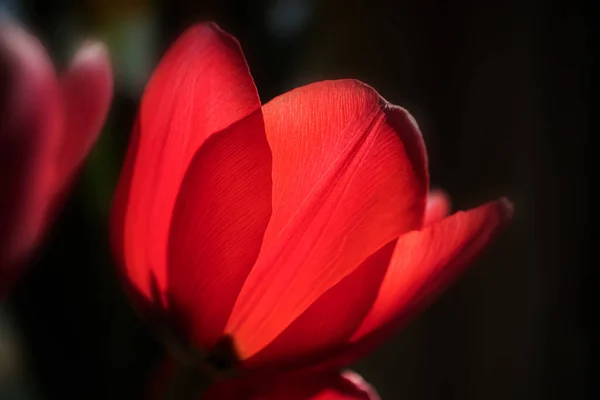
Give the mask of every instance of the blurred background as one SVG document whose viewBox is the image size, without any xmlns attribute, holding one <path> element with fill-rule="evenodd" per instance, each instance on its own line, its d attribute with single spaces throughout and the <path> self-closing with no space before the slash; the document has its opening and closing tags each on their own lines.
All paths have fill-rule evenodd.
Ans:
<svg viewBox="0 0 600 400">
<path fill-rule="evenodd" d="M 465 209 L 505 194 L 516 205 L 514 223 L 468 273 L 437 302 L 390 341 L 354 368 L 376 386 L 383 400 L 576 399 L 592 398 L 591 340 L 592 292 L 589 255 L 589 164 L 591 40 L 591 10 L 577 0 L 566 1 L 384 0 L 153 0 L 0 0 L 0 11 L 19 19 L 42 39 L 59 66 L 64 66 L 76 46 L 88 36 L 108 42 L 116 73 L 116 93 L 108 123 L 57 222 L 0 314 L 0 399 L 138 399 L 164 350 L 130 307 L 116 279 L 109 248 L 107 223 L 112 193 L 121 166 L 137 104 L 146 81 L 163 52 L 179 33 L 195 21 L 214 20 L 240 40 L 263 101 L 297 86 L 320 79 L 354 77 L 369 83 L 391 102 L 408 108 L 420 123 L 428 148 L 433 186 L 445 188 L 453 197 L 455 209 Z"/>
</svg>

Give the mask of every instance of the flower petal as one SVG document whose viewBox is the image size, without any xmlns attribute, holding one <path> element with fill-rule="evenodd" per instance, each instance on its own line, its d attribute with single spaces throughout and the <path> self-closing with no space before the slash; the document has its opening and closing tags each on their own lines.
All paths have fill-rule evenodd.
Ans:
<svg viewBox="0 0 600 400">
<path fill-rule="evenodd" d="M 371 88 L 357 81 L 346 80 L 322 82 L 299 88 L 275 99 L 263 107 L 267 136 L 273 155 L 273 213 L 266 232 L 260 255 L 239 295 L 225 330 L 234 337 L 242 359 L 250 357 L 272 341 L 324 293 L 354 271 L 365 259 L 404 232 L 421 226 L 428 183 L 424 147 L 416 123 L 405 110 L 390 105 Z"/>
<path fill-rule="evenodd" d="M 351 371 L 346 371 L 341 374 L 335 373 L 318 374 L 314 375 L 310 374 L 278 375 L 233 382 L 225 382 L 215 385 L 203 396 L 201 400 L 235 400 L 239 399 L 256 400 L 380 400 L 374 388 L 370 385 L 359 375 Z"/>
<path fill-rule="evenodd" d="M 262 240 L 271 212 L 271 153 L 265 135 L 262 113 L 259 111 L 208 139 L 194 157 L 183 181 L 173 214 L 170 237 L 168 276 L 170 307 L 180 318 L 181 327 L 206 349 L 210 348 L 222 337 L 225 325 L 238 294 L 260 251 Z"/>
<path fill-rule="evenodd" d="M 329 349 L 336 348 L 347 341 L 360 325 L 371 308 L 379 290 L 379 286 L 384 276 L 394 249 L 395 240 L 369 257 L 353 272 L 323 294 L 301 315 L 295 320 L 274 340 L 263 349 L 243 363 L 244 367 L 248 369 L 274 369 L 281 370 L 306 368 L 321 361 L 327 357 Z"/>
<path fill-rule="evenodd" d="M 112 95 L 113 77 L 108 52 L 105 46 L 99 42 L 91 42 L 82 46 L 75 55 L 68 70 L 62 79 L 65 118 L 65 128 L 58 160 L 59 190 L 67 184 L 97 139 L 108 112 Z"/>
<path fill-rule="evenodd" d="M 39 238 L 45 225 L 48 206 L 51 200 L 55 174 L 53 162 L 61 126 L 60 100 L 58 96 L 57 82 L 53 65 L 41 43 L 18 26 L 3 21 L 0 31 L 0 55 L 3 63 L 6 85 L 2 85 L 2 102 L 0 132 L 0 183 L 3 194 L 0 198 L 0 270 L 3 270 L 0 277 L 0 293 L 5 291 L 16 276 L 17 270 L 16 266 L 27 256 Z"/>
<path fill-rule="evenodd" d="M 123 259 L 126 274 L 134 287 L 145 298 L 165 302 L 167 242 L 173 207 L 184 175 L 194 155 L 207 138 L 260 109 L 260 101 L 238 42 L 213 24 L 195 26 L 186 31 L 169 50 L 155 72 L 143 96 L 138 118 L 115 198 L 113 213 L 113 243 L 117 257 Z M 155 299 L 153 286 L 161 296 Z"/>
<path fill-rule="evenodd" d="M 484 250 L 497 233 L 507 225 L 512 215 L 512 206 L 509 201 L 503 198 L 466 212 L 458 212 L 419 231 L 409 232 L 398 239 L 391 264 L 383 281 L 376 301 L 361 326 L 352 337 L 342 356 L 332 359 L 325 367 L 344 365 L 353 361 L 371 351 L 375 346 L 395 332 L 399 327 L 427 305 L 444 289 Z"/>
<path fill-rule="evenodd" d="M 424 226 L 427 226 L 440 220 L 448 216 L 450 211 L 451 206 L 450 202 L 450 198 L 444 191 L 437 189 L 439 190 L 432 190 L 429 194 L 427 200 L 427 204 L 425 209 Z"/>
</svg>

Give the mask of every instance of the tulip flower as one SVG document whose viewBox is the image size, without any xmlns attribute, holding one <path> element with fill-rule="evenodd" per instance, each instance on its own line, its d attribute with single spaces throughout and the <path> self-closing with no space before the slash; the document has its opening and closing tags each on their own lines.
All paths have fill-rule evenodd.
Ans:
<svg viewBox="0 0 600 400">
<path fill-rule="evenodd" d="M 95 42 L 86 43 L 77 51 L 67 71 L 58 78 L 46 51 L 38 40 L 13 23 L 2 21 L 0 28 L 0 76 L 2 80 L 0 111 L 0 162 L 2 193 L 0 200 L 0 295 L 6 294 L 26 258 L 35 247 L 61 201 L 81 164 L 97 138 L 109 108 L 112 89 L 112 74 L 106 49 L 102 44 Z"/>
<path fill-rule="evenodd" d="M 256 384 L 264 376 L 313 376 L 314 393 L 330 393 L 314 399 L 353 399 L 360 395 L 331 391 L 337 381 L 321 379 L 367 353 L 393 333 L 446 287 L 485 247 L 510 218 L 510 204 L 505 198 L 447 217 L 448 199 L 440 193 L 433 193 L 428 206 L 429 180 L 425 147 L 417 123 L 406 110 L 388 103 L 373 88 L 354 80 L 323 81 L 297 88 L 262 105 L 238 42 L 213 24 L 191 26 L 167 52 L 145 89 L 113 205 L 112 240 L 125 284 L 140 311 L 159 324 L 160 333 L 170 331 L 173 353 L 188 354 L 218 376 L 230 370 Z M 247 398 L 279 398 L 275 389 L 267 395 Z"/>
</svg>

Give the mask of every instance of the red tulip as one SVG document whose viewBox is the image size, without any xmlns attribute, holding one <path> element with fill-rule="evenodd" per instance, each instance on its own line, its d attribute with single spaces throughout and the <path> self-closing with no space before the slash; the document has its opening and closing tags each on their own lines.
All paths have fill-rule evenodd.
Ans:
<svg viewBox="0 0 600 400">
<path fill-rule="evenodd" d="M 114 202 L 113 219 L 113 241 L 126 284 L 145 313 L 161 318 L 181 336 L 184 345 L 205 351 L 213 368 L 235 366 L 247 372 L 337 369 L 363 355 L 397 329 L 411 315 L 421 309 L 487 246 L 491 239 L 510 218 L 511 206 L 505 198 L 446 217 L 447 198 L 433 194 L 431 206 L 426 206 L 429 187 L 426 152 L 417 124 L 405 109 L 389 104 L 373 88 L 354 80 L 325 81 L 294 89 L 262 106 L 238 42 L 213 24 L 193 26 L 171 47 L 146 88 Z"/>
<path fill-rule="evenodd" d="M 112 88 L 112 74 L 105 46 L 95 42 L 85 44 L 77 52 L 67 71 L 59 79 L 42 45 L 32 36 L 13 24 L 4 22 L 0 29 L 0 50 L 2 85 L 0 116 L 2 122 L 0 136 L 0 161 L 2 193 L 0 200 L 0 295 L 5 294 L 18 272 L 22 263 L 38 241 L 74 175 L 95 141 L 108 111 Z"/>
</svg>

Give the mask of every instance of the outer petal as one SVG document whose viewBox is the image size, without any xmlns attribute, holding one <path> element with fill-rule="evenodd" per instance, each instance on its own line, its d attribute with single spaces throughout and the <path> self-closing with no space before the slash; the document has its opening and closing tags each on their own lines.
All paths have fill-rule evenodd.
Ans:
<svg viewBox="0 0 600 400">
<path fill-rule="evenodd" d="M 208 137 L 258 110 L 261 104 L 238 42 L 214 25 L 197 25 L 186 31 L 170 49 L 155 72 L 143 97 L 138 118 L 115 198 L 113 214 L 113 242 L 118 257 L 122 258 L 131 284 L 144 298 L 158 300 L 153 297 L 153 287 L 164 295 L 166 288 L 166 264 L 168 235 L 172 212 L 181 182 L 193 156 Z"/>
<path fill-rule="evenodd" d="M 427 226 L 431 224 L 441 220 L 449 215 L 450 210 L 451 206 L 450 198 L 444 191 L 440 190 L 432 190 L 429 194 L 427 200 L 427 204 L 425 209 L 424 226 Z"/>
<path fill-rule="evenodd" d="M 203 396 L 202 400 L 286 400 L 379 400 L 376 390 L 357 374 L 351 371 L 346 371 L 341 374 L 331 373 L 319 375 L 284 375 L 237 382 L 225 382 L 215 386 Z"/>
<path fill-rule="evenodd" d="M 244 363 L 247 368 L 267 368 L 275 366 L 279 369 L 283 367 L 302 368 L 312 365 L 326 357 L 330 349 L 351 336 L 363 321 L 355 319 L 357 315 L 365 315 L 372 305 L 382 279 L 380 275 L 387 270 L 387 265 L 382 265 L 388 260 L 396 241 L 394 241 L 370 257 L 354 272 L 324 294 L 269 345 Z M 450 209 L 450 198 L 444 191 L 437 189 L 429 193 L 425 210 L 424 224 L 428 225 L 446 217 Z M 351 302 L 354 308 L 347 308 Z"/>
<path fill-rule="evenodd" d="M 195 339 L 195 343 L 209 349 L 223 336 L 224 328 L 238 294 L 259 253 L 264 233 L 271 214 L 271 153 L 265 135 L 262 113 L 259 111 L 208 139 L 194 157 L 182 184 L 173 214 L 170 239 L 168 275 L 168 287 L 171 310 L 180 318 L 181 327 Z"/>
<path fill-rule="evenodd" d="M 0 184 L 2 191 L 0 198 L 0 296 L 7 289 L 17 272 L 16 265 L 23 259 L 36 243 L 44 226 L 48 205 L 51 200 L 52 189 L 55 176 L 52 162 L 60 129 L 60 102 L 58 98 L 57 85 L 54 69 L 42 45 L 33 37 L 17 26 L 3 21 L 0 31 L 0 51 L 6 80 L 2 86 L 2 101 L 0 135 Z"/>
<path fill-rule="evenodd" d="M 108 52 L 104 45 L 98 42 L 91 42 L 82 46 L 76 53 L 68 71 L 63 77 L 62 84 L 64 102 L 65 122 L 65 128 L 58 160 L 59 191 L 67 184 L 97 139 L 108 112 L 112 95 L 113 77 Z"/>
<path fill-rule="evenodd" d="M 424 148 L 418 128 L 406 111 L 388 104 L 371 88 L 359 82 L 346 80 L 322 82 L 297 89 L 277 98 L 263 107 L 267 135 L 273 155 L 273 213 L 266 232 L 260 255 L 237 300 L 226 329 L 235 338 L 242 358 L 250 357 L 271 342 L 325 292 L 349 275 L 372 254 L 404 232 L 421 226 L 426 192 L 428 184 Z M 350 292 L 369 289 L 359 286 L 350 288 Z M 355 308 L 350 298 L 347 307 Z"/>
<path fill-rule="evenodd" d="M 248 369 L 286 370 L 301 369 L 315 364 L 327 356 L 329 349 L 338 347 L 346 341 L 357 329 L 372 306 L 394 249 L 395 240 L 372 255 L 366 260 L 352 273 L 322 295 L 301 315 L 288 326 L 276 339 L 255 355 L 244 361 L 243 366 Z"/>
<path fill-rule="evenodd" d="M 495 236 L 509 221 L 512 215 L 512 206 L 508 200 L 502 199 L 466 212 L 459 212 L 427 227 L 420 231 L 410 232 L 398 239 L 393 258 L 373 307 L 361 326 L 352 337 L 342 356 L 329 361 L 328 366 L 343 365 L 353 361 L 369 352 L 379 343 L 395 332 L 398 327 L 428 304 L 455 279 L 458 274 L 481 253 Z"/>
</svg>

